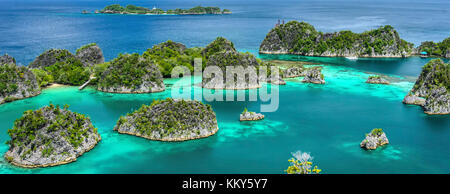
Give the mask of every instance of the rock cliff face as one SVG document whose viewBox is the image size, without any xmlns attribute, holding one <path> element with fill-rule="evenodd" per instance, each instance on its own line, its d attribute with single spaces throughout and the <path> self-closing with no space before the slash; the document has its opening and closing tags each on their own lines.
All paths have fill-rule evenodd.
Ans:
<svg viewBox="0 0 450 194">
<path fill-rule="evenodd" d="M 370 76 L 366 82 L 366 83 L 375 84 L 389 84 L 389 81 L 384 78 L 383 78 L 380 76 Z"/>
<path fill-rule="evenodd" d="M 307 70 L 303 80 L 301 81 L 307 83 L 321 84 L 325 84 L 324 76 L 321 72 L 322 67 L 316 66 L 318 67 L 312 67 Z"/>
<path fill-rule="evenodd" d="M 0 65 L 9 64 L 16 64 L 16 63 L 15 59 L 7 54 L 6 54 L 2 56 L 0 56 Z"/>
<path fill-rule="evenodd" d="M 370 132 L 372 133 L 367 134 L 365 139 L 360 143 L 360 147 L 363 148 L 372 150 L 378 148 L 376 147 L 382 146 L 386 144 L 389 144 L 389 142 L 387 138 L 385 133 L 381 130 L 383 129 L 374 129 Z"/>
<path fill-rule="evenodd" d="M 5 155 L 5 159 L 12 164 L 17 166 L 30 168 L 54 166 L 69 163 L 74 161 L 84 153 L 92 149 L 101 139 L 99 135 L 89 119 L 89 118 L 81 114 L 75 113 L 68 110 L 66 105 L 63 109 L 50 105 L 37 110 L 33 110 L 25 111 L 22 117 L 15 121 L 13 128 L 7 131 L 11 138 L 7 143 L 10 147 Z"/>
<path fill-rule="evenodd" d="M 425 108 L 425 113 L 430 114 L 450 114 L 449 108 L 450 100 L 449 96 L 450 86 L 450 73 L 449 64 L 444 62 L 439 59 L 435 59 L 430 61 L 423 67 L 420 75 L 412 89 L 404 99 L 402 103 L 409 104 L 421 105 Z"/>
<path fill-rule="evenodd" d="M 82 62 L 85 67 L 89 67 L 94 65 L 104 63 L 104 58 L 103 53 L 101 49 L 97 44 L 93 43 L 87 45 L 80 47 L 82 48 L 77 49 L 76 53 L 76 57 Z"/>
<path fill-rule="evenodd" d="M 115 59 L 111 62 L 107 68 L 101 75 L 98 81 L 97 89 L 100 91 L 114 93 L 141 93 L 160 92 L 165 90 L 165 87 L 161 73 L 156 65 L 155 65 L 148 60 L 144 58 L 137 54 L 124 54 Z"/>
<path fill-rule="evenodd" d="M 213 135 L 218 131 L 218 127 L 215 113 L 210 106 L 197 101 L 176 99 L 167 98 L 169 99 L 155 101 L 150 105 L 144 105 L 138 110 L 126 116 L 120 117 L 114 129 L 120 133 L 128 134 L 146 138 L 147 139 L 163 141 L 182 141 L 207 137 Z"/>
<path fill-rule="evenodd" d="M 0 104 L 34 96 L 39 95 L 41 92 L 35 76 L 29 69 L 23 66 L 16 66 L 13 62 L 15 61 L 14 58 L 8 56 L 4 58 L 4 64 L 0 64 Z"/>
<path fill-rule="evenodd" d="M 208 45 L 202 50 L 202 55 L 206 58 L 208 59 L 211 56 L 217 53 L 225 51 L 237 52 L 232 42 L 222 37 L 218 37 L 212 42 Z"/>
<path fill-rule="evenodd" d="M 290 21 L 290 22 L 277 26 L 270 31 L 260 46 L 259 52 L 263 54 L 293 54 L 309 56 L 344 57 L 405 57 L 412 54 L 413 45 L 401 39 L 396 31 L 390 26 L 386 26 L 373 30 L 364 32 L 359 34 L 349 31 L 345 31 L 330 33 L 317 32 L 313 26 L 305 22 Z"/>
<path fill-rule="evenodd" d="M 202 85 L 204 88 L 215 89 L 229 89 L 233 90 L 258 88 L 261 87 L 259 82 L 257 68 L 259 65 L 256 59 L 253 55 L 246 53 L 242 53 L 231 51 L 222 51 L 211 56 L 208 60 L 206 66 L 207 68 L 211 66 L 217 67 L 222 71 L 213 71 L 214 74 L 210 77 L 208 77 L 208 73 L 203 73 Z M 235 73 L 231 80 L 227 79 L 227 66 L 238 68 L 242 67 L 242 70 L 236 69 L 236 73 L 240 73 L 243 75 L 239 76 Z M 231 70 L 229 73 L 231 76 Z"/>
<path fill-rule="evenodd" d="M 69 59 L 76 57 L 67 50 L 63 49 L 51 49 L 46 51 L 36 58 L 28 67 L 33 68 L 44 68 L 52 65 L 56 63 L 57 62 L 64 62 Z"/>
</svg>

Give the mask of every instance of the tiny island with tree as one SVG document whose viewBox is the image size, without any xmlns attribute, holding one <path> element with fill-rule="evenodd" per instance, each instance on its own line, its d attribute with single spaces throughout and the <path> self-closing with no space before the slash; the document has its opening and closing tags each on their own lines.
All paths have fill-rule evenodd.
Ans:
<svg viewBox="0 0 450 194">
<path fill-rule="evenodd" d="M 227 9 L 223 9 L 223 10 L 218 7 L 208 7 L 198 6 L 188 9 L 179 9 L 181 8 L 164 10 L 156 7 L 150 8 L 132 5 L 128 5 L 124 7 L 118 4 L 114 4 L 107 6 L 101 10 L 97 10 L 93 13 L 100 14 L 134 14 L 157 15 L 203 15 L 214 14 L 218 15 L 225 14 L 231 14 L 231 11 Z M 91 12 L 84 10 L 81 12 L 84 14 L 88 14 Z"/>
</svg>

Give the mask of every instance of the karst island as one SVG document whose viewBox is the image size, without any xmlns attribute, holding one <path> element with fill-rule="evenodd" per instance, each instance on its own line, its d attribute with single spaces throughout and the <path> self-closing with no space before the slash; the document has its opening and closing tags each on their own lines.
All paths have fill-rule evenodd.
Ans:
<svg viewBox="0 0 450 194">
<path fill-rule="evenodd" d="M 107 6 L 101 10 L 97 10 L 93 13 L 100 14 L 133 14 L 156 15 L 207 15 L 212 14 L 216 15 L 227 14 L 233 13 L 227 9 L 222 9 L 218 7 L 208 7 L 198 6 L 188 9 L 180 9 L 180 8 L 164 10 L 156 7 L 150 8 L 143 7 L 134 5 L 128 5 L 124 7 L 118 4 L 115 4 Z M 83 9 L 82 14 L 88 14 L 89 12 Z"/>
</svg>

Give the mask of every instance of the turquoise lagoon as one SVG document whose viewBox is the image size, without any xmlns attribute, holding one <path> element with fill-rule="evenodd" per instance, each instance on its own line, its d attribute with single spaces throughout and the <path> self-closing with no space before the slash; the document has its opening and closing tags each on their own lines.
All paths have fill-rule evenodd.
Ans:
<svg viewBox="0 0 450 194">
<path fill-rule="evenodd" d="M 402 76 L 390 75 L 391 85 L 375 85 L 363 83 L 372 73 L 343 65 L 321 64 L 327 84 L 323 85 L 306 84 L 301 82 L 301 78 L 287 79 L 287 85 L 279 86 L 279 109 L 275 112 L 267 112 L 265 120 L 254 122 L 241 122 L 237 119 L 245 106 L 250 110 L 259 111 L 260 105 L 270 103 L 261 100 L 255 101 L 230 102 L 218 101 L 205 103 L 211 104 L 217 115 L 219 130 L 217 134 L 208 138 L 183 142 L 158 142 L 111 131 L 120 116 L 137 109 L 143 104 L 149 104 L 154 99 L 163 99 L 171 96 L 171 88 L 177 79 L 165 79 L 168 88 L 165 92 L 149 94 L 114 94 L 99 92 L 89 87 L 82 91 L 70 86 L 46 89 L 39 96 L 6 104 L 0 105 L 0 141 L 4 142 L 9 139 L 6 130 L 12 127 L 14 120 L 20 117 L 23 111 L 44 106 L 51 102 L 55 104 L 70 104 L 70 109 L 88 115 L 101 134 L 102 140 L 93 150 L 80 157 L 76 162 L 56 167 L 35 169 L 23 169 L 8 165 L 2 157 L 0 161 L 0 173 L 237 173 L 283 173 L 287 166 L 290 153 L 299 150 L 312 153 L 316 164 L 326 173 L 449 173 L 450 145 L 450 120 L 448 115 L 425 115 L 420 107 L 401 104 L 402 99 L 413 85 L 414 79 Z M 365 134 L 375 127 L 383 128 L 387 134 L 391 144 L 374 151 L 367 151 L 360 148 L 359 144 Z M 203 89 L 188 81 L 182 83 L 191 87 L 191 95 Z M 5 153 L 9 147 L 5 144 L 0 144 L 0 153 Z"/>
</svg>

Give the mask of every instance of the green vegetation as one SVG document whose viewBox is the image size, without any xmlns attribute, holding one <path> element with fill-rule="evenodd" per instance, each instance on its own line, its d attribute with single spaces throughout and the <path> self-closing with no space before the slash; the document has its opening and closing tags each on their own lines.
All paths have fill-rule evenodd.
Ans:
<svg viewBox="0 0 450 194">
<path fill-rule="evenodd" d="M 58 106 L 50 105 L 37 110 L 29 110 L 24 112 L 22 117 L 16 120 L 12 129 L 8 129 L 8 133 L 11 138 L 12 139 L 6 143 L 12 147 L 23 147 L 22 156 L 24 159 L 30 152 L 39 147 L 43 148 L 42 152 L 42 156 L 47 157 L 52 155 L 54 149 L 52 143 L 56 141 L 54 136 L 60 136 L 72 145 L 76 149 L 89 135 L 88 133 L 91 128 L 97 135 L 97 129 L 93 127 L 89 120 L 85 115 L 68 111 L 68 105 L 65 105 L 63 109 Z"/>
<path fill-rule="evenodd" d="M 154 46 L 150 49 L 143 53 L 143 57 L 150 60 L 155 64 L 157 64 L 164 78 L 165 77 L 171 77 L 172 69 L 176 66 L 184 66 L 188 68 L 192 74 L 194 70 L 194 58 L 202 58 L 202 66 L 205 66 L 207 60 L 202 56 L 201 52 L 201 48 L 193 47 L 195 48 L 187 48 L 182 44 L 178 43 L 168 40 L 169 41 Z"/>
<path fill-rule="evenodd" d="M 347 50 L 353 51 L 360 55 L 364 55 L 383 54 L 387 48 L 393 47 L 397 49 L 400 54 L 404 51 L 408 53 L 412 51 L 412 44 L 400 39 L 398 34 L 393 27 L 388 25 L 372 30 L 361 33 L 356 33 L 346 30 L 335 33 L 331 33 L 325 34 L 316 30 L 313 26 L 305 22 L 290 21 L 273 29 L 283 43 L 289 50 L 290 53 L 309 54 L 320 55 L 325 52 L 338 53 Z M 293 31 L 297 34 L 294 38 L 292 35 Z"/>
<path fill-rule="evenodd" d="M 96 46 L 98 44 L 94 43 L 92 43 L 84 45 L 76 50 L 76 54 L 77 54 L 81 51 L 92 46 Z"/>
<path fill-rule="evenodd" d="M 241 113 L 244 114 L 248 112 L 247 108 L 244 108 L 243 112 Z"/>
<path fill-rule="evenodd" d="M 202 50 L 202 53 L 205 58 L 208 58 L 213 55 L 220 52 L 225 51 L 236 51 L 236 50 L 233 43 L 230 41 L 222 37 L 217 37 L 215 40 L 208 45 L 207 45 L 205 49 Z"/>
<path fill-rule="evenodd" d="M 423 66 L 421 74 L 415 84 L 412 90 L 416 90 L 420 87 L 426 82 L 427 82 L 426 87 L 430 90 L 436 87 L 445 87 L 449 92 L 450 90 L 450 68 L 448 63 L 444 63 L 441 59 L 433 59 Z M 432 72 L 434 72 L 430 75 L 427 75 L 431 73 Z M 427 80 L 424 79 L 426 78 Z"/>
<path fill-rule="evenodd" d="M 193 8 L 189 9 L 177 9 L 164 11 L 164 10 L 157 8 L 149 9 L 149 8 L 132 5 L 128 5 L 125 7 L 120 6 L 122 5 L 116 4 L 112 4 L 114 5 L 109 5 L 104 8 L 104 9 L 99 12 L 102 13 L 111 13 L 132 14 L 174 14 L 178 15 L 187 14 L 216 14 L 231 13 L 231 11 L 227 9 L 222 10 L 218 7 L 207 7 L 197 6 Z"/>
<path fill-rule="evenodd" d="M 379 136 L 383 134 L 383 129 L 381 128 L 375 128 L 371 131 L 371 135 L 374 136 Z"/>
<path fill-rule="evenodd" d="M 446 54 L 448 49 L 450 49 L 450 37 L 448 37 L 441 42 L 435 43 L 433 41 L 429 41 L 423 42 L 421 44 L 418 48 L 419 52 L 427 52 L 427 55 L 430 56 L 441 57 L 445 57 Z"/>
<path fill-rule="evenodd" d="M 284 170 L 289 174 L 318 174 L 322 171 L 320 168 L 319 170 L 317 166 L 312 167 L 313 165 L 312 158 L 309 153 L 304 153 L 300 151 L 296 151 L 298 152 L 292 153 L 293 156 L 294 157 L 288 160 L 290 164 L 290 165 L 287 170 Z"/>
<path fill-rule="evenodd" d="M 66 60 L 62 62 L 58 62 L 50 66 L 45 68 L 45 71 L 49 74 L 47 75 L 38 73 L 37 76 L 41 76 L 44 75 L 44 77 L 39 77 L 38 80 L 43 80 L 43 82 L 40 82 L 40 85 L 44 85 L 47 80 L 52 80 L 56 83 L 70 85 L 81 85 L 89 79 L 91 73 L 89 68 L 85 68 L 80 60 L 73 57 L 71 57 Z"/>
<path fill-rule="evenodd" d="M 18 92 L 19 88 L 19 84 L 24 84 L 27 88 L 28 91 L 31 92 L 35 90 L 40 88 L 35 87 L 32 76 L 31 72 L 25 67 L 23 66 L 17 66 L 14 64 L 6 64 L 4 65 L 0 65 L 0 97 L 4 96 L 9 96 L 7 95 L 10 94 Z M 7 97 L 6 97 L 4 101 L 10 101 L 14 100 L 14 99 Z"/>
<path fill-rule="evenodd" d="M 155 100 L 149 105 L 143 105 L 137 110 L 132 113 L 128 113 L 126 117 L 120 117 L 115 128 L 115 130 L 125 123 L 135 125 L 136 131 L 147 136 L 152 136 L 153 132 L 156 131 L 160 132 L 163 137 L 178 131 L 190 130 L 202 128 L 211 128 L 215 125 L 217 125 L 215 114 L 210 105 L 206 105 L 201 102 L 188 100 L 175 100 L 171 98 L 168 98 L 164 100 Z"/>
<path fill-rule="evenodd" d="M 103 71 L 100 76 L 98 81 L 98 85 L 103 88 L 118 87 L 123 87 L 135 89 L 139 86 L 145 81 L 150 81 L 155 82 L 159 85 L 162 84 L 162 80 L 160 76 L 159 72 L 149 59 L 145 59 L 135 52 L 134 54 L 119 54 L 119 56 L 107 64 L 101 64 L 94 67 L 99 71 Z"/>
</svg>

